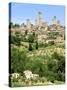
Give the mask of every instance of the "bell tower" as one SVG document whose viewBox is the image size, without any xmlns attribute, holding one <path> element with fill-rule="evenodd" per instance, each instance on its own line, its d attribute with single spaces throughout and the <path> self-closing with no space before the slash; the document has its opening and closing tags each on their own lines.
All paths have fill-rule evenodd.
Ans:
<svg viewBox="0 0 67 90">
<path fill-rule="evenodd" d="M 38 12 L 37 19 L 38 25 L 41 26 L 42 24 L 42 12 Z"/>
<path fill-rule="evenodd" d="M 31 28 L 31 24 L 30 19 L 27 19 L 26 21 L 27 29 L 30 29 Z"/>
</svg>

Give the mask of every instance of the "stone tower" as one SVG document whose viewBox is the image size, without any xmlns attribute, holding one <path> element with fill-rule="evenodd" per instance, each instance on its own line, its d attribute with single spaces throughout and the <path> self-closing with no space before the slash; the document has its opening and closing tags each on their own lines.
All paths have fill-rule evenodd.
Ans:
<svg viewBox="0 0 67 90">
<path fill-rule="evenodd" d="M 55 15 L 52 20 L 52 25 L 60 26 L 60 21 L 58 20 L 57 19 Z"/>
<path fill-rule="evenodd" d="M 26 21 L 27 29 L 30 29 L 31 28 L 31 24 L 30 19 L 27 19 Z"/>
<path fill-rule="evenodd" d="M 38 26 L 41 26 L 42 24 L 42 13 L 40 12 L 38 12 L 37 19 Z"/>
<path fill-rule="evenodd" d="M 52 19 L 52 25 L 56 25 L 57 24 L 57 20 L 55 15 Z"/>
</svg>

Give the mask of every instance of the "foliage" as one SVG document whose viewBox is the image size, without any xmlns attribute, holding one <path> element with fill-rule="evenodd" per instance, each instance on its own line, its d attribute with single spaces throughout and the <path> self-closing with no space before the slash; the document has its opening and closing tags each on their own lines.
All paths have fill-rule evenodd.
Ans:
<svg viewBox="0 0 67 90">
<path fill-rule="evenodd" d="M 20 34 L 17 33 L 14 35 L 11 34 L 11 44 L 14 44 L 19 46 L 21 43 L 21 38 Z"/>
<path fill-rule="evenodd" d="M 9 23 L 9 28 L 15 28 L 16 27 L 17 28 L 21 26 L 19 24 L 15 24 L 12 22 Z"/>
<path fill-rule="evenodd" d="M 18 24 L 16 24 L 12 27 L 16 27 L 17 28 L 21 26 Z"/>
<path fill-rule="evenodd" d="M 25 31 L 25 35 L 27 35 L 28 31 L 26 29 Z"/>
<path fill-rule="evenodd" d="M 54 41 L 52 40 L 53 41 L 49 41 L 48 44 L 50 45 L 54 45 Z"/>
<path fill-rule="evenodd" d="M 33 43 L 34 42 L 34 38 L 33 34 L 30 34 L 28 38 L 29 43 Z"/>
<path fill-rule="evenodd" d="M 24 35 L 19 32 L 15 32 L 15 34 L 11 33 L 11 40 L 10 44 L 12 44 L 11 47 L 11 73 L 17 72 L 15 73 L 20 73 L 22 77 L 20 77 L 20 79 L 16 80 L 18 79 L 14 79 L 14 81 L 12 81 L 14 85 L 15 87 L 15 85 L 20 86 L 28 85 L 29 83 L 33 83 L 29 85 L 33 85 L 38 84 L 39 86 L 38 82 L 42 84 L 45 84 L 43 83 L 49 81 L 53 83 L 56 81 L 54 80 L 56 80 L 60 82 L 60 81 L 64 82 L 65 80 L 65 58 L 64 54 L 58 53 L 58 50 L 54 48 L 56 48 L 64 50 L 64 42 L 62 45 L 61 43 L 57 45 L 53 42 L 55 41 L 50 41 L 47 43 L 45 42 L 41 43 L 43 42 L 38 42 L 36 33 L 34 31 L 32 34 L 32 32 L 29 34 L 27 34 L 27 30 Z M 38 77 L 40 78 L 36 79 L 29 81 L 24 78 L 23 73 L 24 70 L 30 70 L 34 73 L 32 74 L 37 74 L 40 76 Z M 50 32 L 49 35 L 49 37 L 53 38 L 51 39 L 53 40 L 56 36 L 60 35 L 56 32 Z M 17 82 L 21 83 L 19 81 L 21 80 L 22 84 L 22 85 L 17 83 Z"/>
<path fill-rule="evenodd" d="M 38 49 L 38 42 L 36 40 L 36 49 Z"/>
<path fill-rule="evenodd" d="M 37 45 L 41 48 L 45 48 L 49 46 L 47 43 L 41 43 L 41 42 Z"/>
<path fill-rule="evenodd" d="M 32 43 L 29 43 L 29 51 L 32 51 L 33 50 Z"/>
<path fill-rule="evenodd" d="M 56 39 L 56 37 L 60 34 L 57 32 L 52 32 L 52 31 L 48 33 L 48 39 Z"/>
<path fill-rule="evenodd" d="M 13 28 L 13 23 L 11 21 L 9 24 L 9 28 L 10 30 L 12 26 Z"/>
<path fill-rule="evenodd" d="M 22 73 L 25 68 L 25 66 L 24 68 L 26 61 L 27 63 L 27 59 L 26 52 L 22 50 L 19 50 L 19 48 L 16 48 L 12 47 L 11 50 L 11 72 L 17 72 Z"/>
</svg>

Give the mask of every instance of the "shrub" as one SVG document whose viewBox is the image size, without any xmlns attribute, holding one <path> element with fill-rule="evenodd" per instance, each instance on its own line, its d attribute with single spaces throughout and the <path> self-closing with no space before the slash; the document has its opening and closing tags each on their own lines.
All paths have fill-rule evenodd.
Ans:
<svg viewBox="0 0 67 90">
<path fill-rule="evenodd" d="M 11 73 L 16 72 L 16 73 L 19 72 L 17 73 L 22 73 L 25 67 L 25 65 L 27 61 L 28 57 L 27 59 L 26 52 L 22 50 L 19 50 L 19 48 L 16 48 L 12 47 L 11 50 Z M 12 71 L 13 71 L 14 72 L 12 72 Z"/>
<path fill-rule="evenodd" d="M 52 58 L 55 59 L 59 60 L 60 58 L 59 54 L 56 52 L 55 51 L 52 55 Z"/>
<path fill-rule="evenodd" d="M 29 51 L 32 51 L 33 50 L 32 43 L 29 43 Z"/>
<path fill-rule="evenodd" d="M 17 31 L 15 35 L 11 34 L 11 42 L 9 43 L 14 44 L 19 46 L 21 43 L 21 37 L 19 33 L 18 35 Z"/>
<path fill-rule="evenodd" d="M 44 77 L 41 77 L 41 80 L 43 83 L 47 81 L 48 80 Z"/>
<path fill-rule="evenodd" d="M 54 45 L 54 41 L 49 41 L 48 44 L 50 45 Z"/>
<path fill-rule="evenodd" d="M 44 48 L 48 46 L 48 44 L 46 43 L 39 43 L 38 45 L 39 47 Z"/>
<path fill-rule="evenodd" d="M 36 40 L 36 49 L 38 49 L 38 42 Z"/>
<path fill-rule="evenodd" d="M 60 70 L 59 70 L 57 75 L 57 79 L 58 81 L 62 81 L 62 75 Z"/>
<path fill-rule="evenodd" d="M 28 31 L 29 30 L 25 30 L 25 35 L 27 35 Z"/>
<path fill-rule="evenodd" d="M 33 43 L 34 41 L 34 37 L 31 33 L 28 37 L 28 41 L 29 43 Z"/>
<path fill-rule="evenodd" d="M 53 71 L 49 71 L 48 73 L 47 80 L 52 82 L 53 83 L 54 83 L 55 77 L 55 73 L 54 75 Z"/>
</svg>

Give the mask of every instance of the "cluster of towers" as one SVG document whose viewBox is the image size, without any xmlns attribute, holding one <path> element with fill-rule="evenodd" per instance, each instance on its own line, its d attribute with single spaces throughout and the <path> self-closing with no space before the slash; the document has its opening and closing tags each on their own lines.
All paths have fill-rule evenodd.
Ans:
<svg viewBox="0 0 67 90">
<path fill-rule="evenodd" d="M 57 19 L 55 15 L 52 19 L 52 26 L 53 24 L 58 26 L 59 24 L 60 26 L 60 21 L 58 20 Z"/>
<path fill-rule="evenodd" d="M 18 30 L 18 28 L 12 28 L 13 30 L 13 32 L 18 31 L 24 34 L 25 34 L 25 30 L 26 32 L 27 30 L 28 34 L 33 32 L 37 32 L 36 33 L 38 36 L 38 41 L 41 41 L 46 40 L 46 39 L 48 36 L 47 32 L 48 33 L 52 31 L 55 32 L 59 32 L 64 38 L 63 33 L 64 35 L 64 30 L 65 28 L 61 25 L 59 20 L 57 20 L 56 16 L 53 17 L 51 21 L 51 23 L 49 26 L 48 23 L 45 21 L 44 21 L 43 17 L 42 12 L 38 12 L 37 15 L 37 17 L 33 25 L 30 20 L 31 19 L 27 19 L 26 21 L 26 25 L 25 23 L 21 24 L 21 25 Z M 61 37 L 60 36 L 60 38 L 61 38 Z"/>
<path fill-rule="evenodd" d="M 47 27 L 48 25 L 48 23 L 43 20 L 43 17 L 42 12 L 38 12 L 37 17 L 35 21 L 34 26 L 38 26 L 40 30 L 41 27 Z M 58 20 L 57 19 L 55 15 L 52 19 L 51 25 L 61 26 L 60 25 L 60 21 Z M 26 21 L 26 25 L 27 29 L 30 29 L 32 24 L 30 20 L 31 19 L 27 19 Z M 22 27 L 23 27 L 23 26 L 22 25 Z"/>
</svg>

